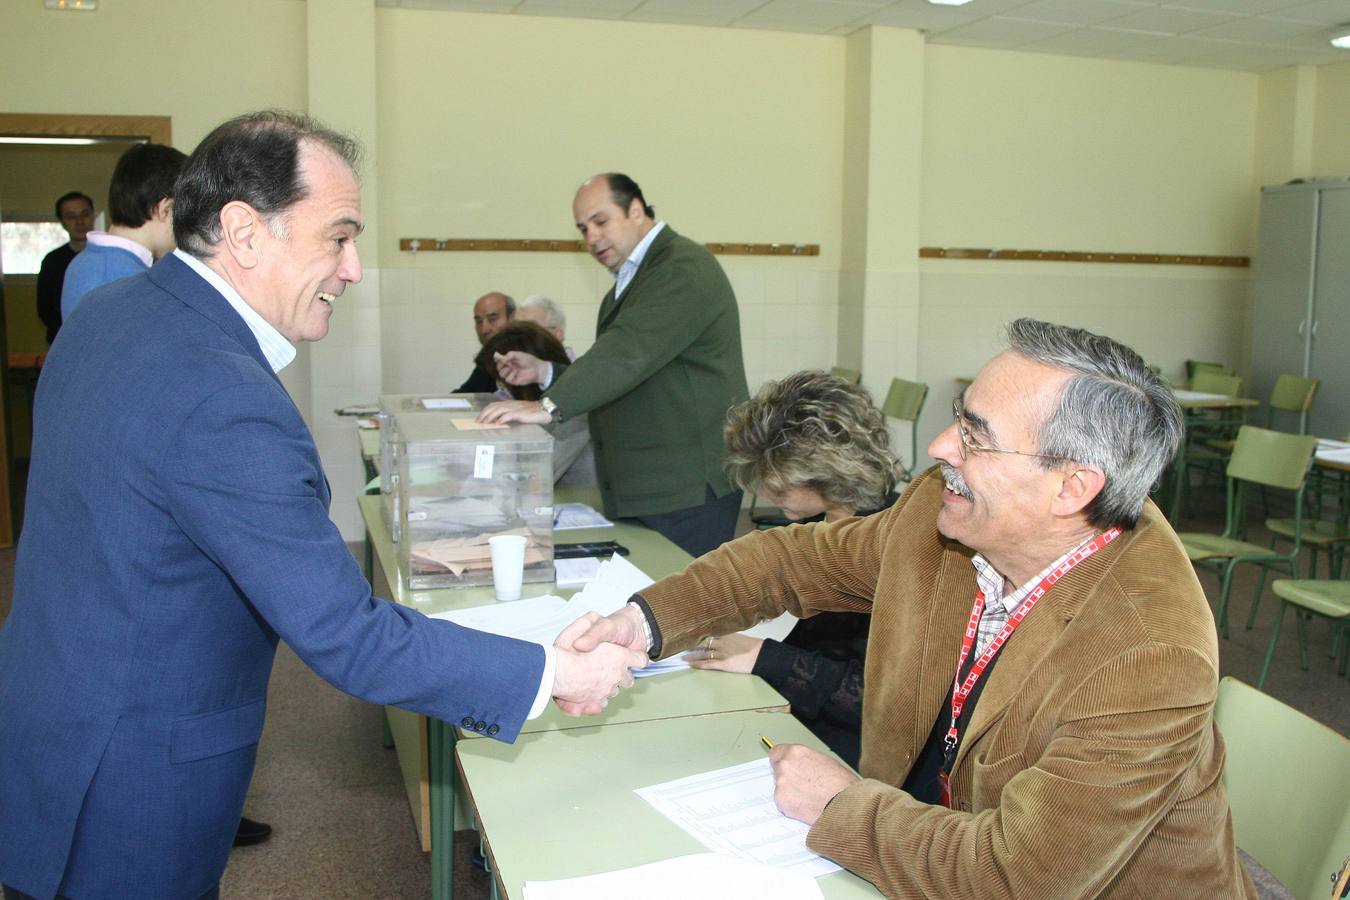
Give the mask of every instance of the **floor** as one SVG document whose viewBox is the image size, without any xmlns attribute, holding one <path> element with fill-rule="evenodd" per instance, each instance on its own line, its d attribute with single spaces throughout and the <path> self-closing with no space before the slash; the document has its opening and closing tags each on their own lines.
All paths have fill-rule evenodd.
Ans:
<svg viewBox="0 0 1350 900">
<path fill-rule="evenodd" d="M 223 898 L 415 898 L 429 895 L 430 867 L 417 842 L 394 752 L 380 746 L 380 710 L 336 691 L 307 670 L 289 650 L 279 650 L 271 684 L 268 717 L 245 813 L 272 824 L 275 833 L 266 844 L 234 850 L 222 886 Z M 1350 735 L 1350 680 L 1337 676 L 1329 656 L 1330 630 L 1321 620 L 1310 626 L 1310 671 L 1300 671 L 1291 621 L 1287 623 L 1265 691 L 1340 732 Z M 1277 605 L 1267 589 L 1254 630 L 1242 628 L 1256 578 L 1245 571 L 1236 578 L 1230 615 L 1235 623 L 1231 638 L 1220 643 L 1222 673 L 1256 683 Z M 471 831 L 456 835 L 455 896 L 461 900 L 488 898 L 488 876 L 467 862 L 477 839 Z M 12 591 L 14 550 L 0 550 L 0 621 L 8 614 Z M 1216 505 L 1209 505 L 1184 524 L 1192 531 L 1219 527 L 1221 515 Z M 1214 577 L 1201 576 L 1212 601 L 1218 595 Z"/>
</svg>

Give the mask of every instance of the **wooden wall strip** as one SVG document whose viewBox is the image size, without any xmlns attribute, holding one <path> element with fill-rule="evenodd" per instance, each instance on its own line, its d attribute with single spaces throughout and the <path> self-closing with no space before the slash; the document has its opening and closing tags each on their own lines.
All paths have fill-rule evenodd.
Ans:
<svg viewBox="0 0 1350 900">
<path fill-rule="evenodd" d="M 0 113 L 0 134 L 12 136 L 95 137 L 146 139 L 156 143 L 172 145 L 171 117 L 164 116 L 83 115 Z"/>
<path fill-rule="evenodd" d="M 582 241 L 516 239 L 416 238 L 402 238 L 399 243 L 400 251 L 416 252 L 587 252 Z M 820 250 L 817 244 L 733 243 L 710 242 L 705 245 L 712 253 L 721 255 L 819 256 Z"/>
<path fill-rule="evenodd" d="M 1067 262 L 1080 262 L 1237 267 L 1245 268 L 1250 266 L 1250 258 L 1243 256 L 1221 256 L 1075 251 L 1033 250 L 1012 250 L 985 248 L 961 248 L 921 247 L 918 254 L 922 258 L 929 258 L 995 260 L 1021 260 Z"/>
</svg>

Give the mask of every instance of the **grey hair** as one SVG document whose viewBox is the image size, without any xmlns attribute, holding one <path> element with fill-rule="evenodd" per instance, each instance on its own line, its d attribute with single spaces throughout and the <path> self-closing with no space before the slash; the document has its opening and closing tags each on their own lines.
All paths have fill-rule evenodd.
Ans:
<svg viewBox="0 0 1350 900">
<path fill-rule="evenodd" d="M 1172 391 L 1133 350 L 1109 338 L 1085 330 L 1024 318 L 1012 322 L 1006 331 L 1011 350 L 1034 361 L 1076 373 L 1064 386 L 1057 405 L 1038 431 L 1038 452 L 1047 456 L 1039 464 L 1050 470 L 1066 459 L 1101 468 L 1105 476 L 1105 486 L 1084 510 L 1093 527 L 1133 527 L 1142 513 L 1145 500 L 1173 458 L 1183 434 L 1183 415 Z"/>
<path fill-rule="evenodd" d="M 763 385 L 754 397 L 729 409 L 724 428 L 728 474 L 744 489 L 779 495 L 798 487 L 815 490 L 832 506 L 840 506 L 852 512 L 878 509 L 897 482 L 898 460 L 889 446 L 890 436 L 884 418 L 866 389 L 820 371 L 802 371 Z"/>
<path fill-rule="evenodd" d="M 520 310 L 536 308 L 543 311 L 543 320 L 540 324 L 549 329 L 555 329 L 560 332 L 564 332 L 566 327 L 566 316 L 560 305 L 552 299 L 546 296 L 536 294 L 525 298 L 519 305 Z"/>
</svg>

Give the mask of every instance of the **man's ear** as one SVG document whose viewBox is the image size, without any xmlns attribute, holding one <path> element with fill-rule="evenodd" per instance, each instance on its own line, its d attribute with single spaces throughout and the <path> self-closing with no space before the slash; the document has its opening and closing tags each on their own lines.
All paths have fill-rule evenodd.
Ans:
<svg viewBox="0 0 1350 900">
<path fill-rule="evenodd" d="M 254 269 L 260 262 L 266 228 L 255 208 L 242 201 L 231 201 L 222 208 L 219 214 L 222 236 L 220 244 L 241 268 Z"/>
<path fill-rule="evenodd" d="M 1079 513 L 1100 494 L 1105 484 L 1105 474 L 1099 469 L 1079 464 L 1064 474 L 1058 492 L 1052 502 L 1052 512 L 1059 516 L 1071 516 Z"/>
<path fill-rule="evenodd" d="M 160 222 L 172 223 L 173 201 L 173 197 L 165 197 L 156 203 L 152 213 L 152 218 Z"/>
</svg>

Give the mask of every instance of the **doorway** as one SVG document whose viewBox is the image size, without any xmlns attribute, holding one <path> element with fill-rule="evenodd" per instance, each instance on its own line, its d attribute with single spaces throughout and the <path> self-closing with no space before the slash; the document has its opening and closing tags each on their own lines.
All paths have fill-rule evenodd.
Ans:
<svg viewBox="0 0 1350 900">
<path fill-rule="evenodd" d="M 80 191 L 93 198 L 97 212 L 105 209 L 108 184 L 117 159 L 131 144 L 149 141 L 171 145 L 170 117 L 19 114 L 0 113 L 0 222 L 11 222 L 10 235 L 38 233 L 38 228 L 17 228 L 18 223 L 54 222 L 53 200 L 69 191 Z M 26 261 L 7 265 L 4 254 L 0 253 L 0 368 L 0 415 L 4 465 L 0 467 L 0 509 L 9 513 L 0 515 L 0 547 L 11 546 L 21 526 L 31 435 L 33 397 L 46 349 L 46 335 L 36 315 L 36 269 Z M 65 232 L 55 232 L 54 242 L 41 253 L 61 245 Z"/>
</svg>

